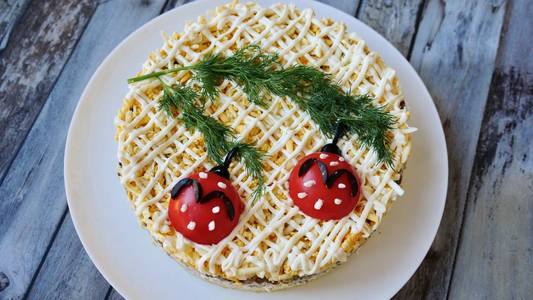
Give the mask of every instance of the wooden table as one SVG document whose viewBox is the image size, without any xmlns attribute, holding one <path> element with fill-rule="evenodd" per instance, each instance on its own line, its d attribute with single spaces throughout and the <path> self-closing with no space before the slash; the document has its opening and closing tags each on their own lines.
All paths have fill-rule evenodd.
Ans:
<svg viewBox="0 0 533 300">
<path fill-rule="evenodd" d="M 444 126 L 448 147 L 450 168 L 448 198 L 439 232 L 422 265 L 396 297 L 404 299 L 442 299 L 446 298 L 479 299 L 494 298 L 531 299 L 533 292 L 533 110 L 533 1 L 523 0 L 455 0 L 377 0 L 331 1 L 326 2 L 362 20 L 386 37 L 407 57 L 423 79 L 434 99 Z M 76 0 L 0 0 L 0 299 L 34 298 L 39 299 L 110 299 L 121 298 L 98 272 L 84 251 L 74 230 L 65 199 L 63 179 L 63 153 L 69 122 L 83 88 L 100 62 L 126 36 L 152 18 L 187 1 L 143 0 L 82 1 Z"/>
</svg>

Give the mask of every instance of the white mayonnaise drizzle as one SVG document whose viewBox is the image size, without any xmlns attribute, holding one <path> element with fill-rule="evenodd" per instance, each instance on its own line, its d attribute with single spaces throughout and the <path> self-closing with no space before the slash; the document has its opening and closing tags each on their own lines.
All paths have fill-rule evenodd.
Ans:
<svg viewBox="0 0 533 300">
<path fill-rule="evenodd" d="M 324 222 L 303 215 L 290 201 L 286 187 L 290 171 L 303 155 L 316 151 L 327 142 L 309 116 L 293 105 L 289 99 L 273 97 L 269 107 L 261 108 L 247 102 L 241 89 L 232 82 L 225 81 L 221 87 L 222 94 L 216 104 L 211 103 L 206 107 L 213 110 L 212 116 L 221 120 L 221 115 L 234 107 L 236 114 L 227 124 L 235 129 L 241 126 L 239 138 L 247 137 L 254 130 L 260 130 L 251 137 L 258 146 L 269 145 L 267 153 L 266 192 L 261 200 L 253 204 L 249 196 L 253 192 L 252 179 L 245 172 L 241 163 L 235 163 L 230 170 L 233 183 L 238 189 L 246 208 L 237 227 L 232 234 L 215 246 L 206 246 L 194 244 L 169 228 L 166 212 L 170 189 L 180 179 L 192 172 L 213 167 L 197 142 L 202 138 L 198 132 L 186 129 L 180 122 L 168 117 L 157 109 L 157 101 L 161 94 L 149 96 L 149 92 L 160 84 L 155 80 L 148 80 L 130 85 L 123 110 L 116 119 L 118 147 L 118 158 L 121 163 L 121 183 L 125 186 L 139 220 L 170 255 L 201 272 L 236 280 L 244 280 L 256 276 L 274 281 L 317 273 L 346 259 L 348 250 L 354 250 L 358 244 L 342 245 L 348 239 L 362 235 L 365 239 L 376 229 L 390 201 L 403 194 L 403 190 L 396 182 L 410 151 L 410 134 L 417 129 L 407 127 L 408 111 L 400 106 L 403 99 L 394 70 L 385 66 L 377 54 L 368 50 L 365 43 L 354 34 L 347 33 L 343 24 L 314 18 L 311 9 L 300 11 L 292 5 L 277 4 L 265 9 L 253 3 L 241 4 L 234 3 L 226 5 L 186 26 L 183 34 L 173 37 L 164 36 L 165 42 L 161 50 L 153 53 L 143 66 L 143 73 L 194 63 L 210 52 L 222 52 L 230 55 L 234 49 L 252 43 L 258 44 L 267 51 L 279 53 L 285 64 L 305 63 L 317 67 L 323 67 L 347 90 L 361 94 L 367 93 L 375 97 L 378 105 L 387 105 L 397 120 L 397 129 L 392 130 L 392 149 L 395 161 L 395 170 L 378 162 L 376 154 L 357 143 L 357 136 L 342 140 L 339 144 L 348 162 L 355 166 L 363 181 L 361 202 L 364 206 L 341 220 Z M 181 80 L 185 72 L 162 77 L 169 84 Z M 209 45 L 199 52 L 201 45 Z"/>
</svg>

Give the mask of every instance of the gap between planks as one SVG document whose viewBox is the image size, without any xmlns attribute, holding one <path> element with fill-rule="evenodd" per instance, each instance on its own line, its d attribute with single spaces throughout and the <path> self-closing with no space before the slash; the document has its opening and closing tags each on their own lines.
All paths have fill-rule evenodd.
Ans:
<svg viewBox="0 0 533 300">
<path fill-rule="evenodd" d="M 435 240 L 426 258 L 415 274 L 398 294 L 397 298 L 430 298 L 443 299 L 448 297 L 448 286 L 452 279 L 453 265 L 455 260 L 459 237 L 462 227 L 461 221 L 464 215 L 466 200 L 480 128 L 494 66 L 505 9 L 504 5 L 494 6 L 484 1 L 450 1 L 444 2 L 431 0 L 424 7 L 423 15 L 413 48 L 411 62 L 425 82 L 433 97 L 443 122 L 447 142 L 450 168 L 448 195 L 443 218 Z"/>
<path fill-rule="evenodd" d="M 412 42 L 409 44 L 414 45 L 415 45 L 415 42 Z M 418 13 L 420 13 L 420 16 L 421 14 L 420 10 Z M 413 32 L 413 37 L 415 35 Z M 363 9 L 361 8 L 360 8 L 361 10 Z M 413 38 L 412 40 L 414 40 Z M 405 56 L 405 53 L 404 54 Z"/>
<path fill-rule="evenodd" d="M 49 268 L 51 259 L 60 259 L 61 256 L 51 256 L 57 247 L 52 244 L 47 257 L 43 255 L 60 223 L 61 217 L 65 214 L 66 206 L 63 179 L 63 160 L 64 144 L 70 119 L 82 90 L 97 65 L 122 38 L 160 12 L 165 1 L 160 0 L 148 6 L 137 7 L 135 3 L 128 1 L 113 1 L 100 5 L 91 20 L 78 45 L 67 63 L 28 135 L 4 181 L 0 186 L 0 195 L 4 200 L 0 204 L 4 208 L 3 213 L 9 212 L 9 223 L 5 217 L 1 219 L 7 229 L 1 233 L 0 246 L 0 253 L 9 257 L 19 257 L 15 260 L 0 260 L 0 270 L 8 275 L 12 284 L 0 293 L 2 298 L 20 298 L 26 293 L 37 268 L 42 264 L 41 272 L 38 273 L 31 290 L 42 292 L 43 298 L 54 291 L 42 286 L 42 277 L 58 278 L 54 283 L 74 282 L 78 277 L 60 278 L 65 273 Z M 79 244 L 78 239 L 73 230 L 69 238 Z M 65 95 L 78 95 L 73 97 L 65 97 Z M 102 39 L 102 35 L 109 38 Z"/>
<path fill-rule="evenodd" d="M 505 20 L 489 96 L 477 149 L 474 170 L 469 187 L 463 223 L 463 229 L 460 236 L 453 275 L 448 294 L 450 298 L 498 298 L 527 299 L 533 292 L 533 239 L 531 235 L 533 231 L 533 203 L 530 198 L 533 193 L 533 159 L 531 155 L 531 146 L 533 138 L 533 61 L 529 59 L 531 40 L 523 37 L 533 36 L 533 22 L 528 13 L 533 10 L 533 2 L 525 0 L 518 0 L 507 3 Z"/>
</svg>

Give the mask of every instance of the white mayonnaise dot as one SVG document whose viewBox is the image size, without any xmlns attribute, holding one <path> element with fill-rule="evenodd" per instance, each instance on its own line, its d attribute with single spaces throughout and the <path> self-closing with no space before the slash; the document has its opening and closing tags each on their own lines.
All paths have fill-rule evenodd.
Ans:
<svg viewBox="0 0 533 300">
<path fill-rule="evenodd" d="M 204 172 L 200 172 L 199 175 L 200 178 L 205 179 L 208 177 L 208 174 Z"/>
<path fill-rule="evenodd" d="M 342 200 L 338 198 L 335 198 L 334 200 L 334 204 L 339 205 L 342 203 Z"/>
<path fill-rule="evenodd" d="M 187 211 L 188 207 L 186 203 L 183 203 L 181 206 L 180 211 L 183 213 Z"/>
<path fill-rule="evenodd" d="M 194 230 L 196 226 L 196 223 L 194 221 L 190 221 L 187 226 L 187 229 L 192 230 Z"/>
<path fill-rule="evenodd" d="M 301 192 L 297 194 L 297 197 L 300 199 L 302 199 L 306 197 L 307 195 L 307 193 L 303 192 Z"/>
<path fill-rule="evenodd" d="M 327 154 L 323 154 L 323 153 L 319 155 L 320 159 L 325 159 L 329 156 Z"/>
<path fill-rule="evenodd" d="M 216 206 L 212 208 L 212 212 L 215 214 L 219 213 L 220 211 L 220 207 L 218 206 Z"/>
<path fill-rule="evenodd" d="M 339 157 L 339 161 L 344 162 L 345 161 L 344 157 Z"/>
<path fill-rule="evenodd" d="M 306 187 L 310 187 L 316 184 L 315 180 L 307 180 L 309 181 L 305 181 L 303 185 Z"/>
<path fill-rule="evenodd" d="M 314 207 L 316 210 L 320 210 L 321 209 L 323 205 L 323 200 L 321 199 L 319 199 L 315 202 Z"/>
<path fill-rule="evenodd" d="M 339 162 L 335 161 L 331 161 L 330 164 L 330 166 L 338 166 L 339 164 Z"/>
<path fill-rule="evenodd" d="M 222 189 L 224 189 L 228 186 L 226 184 L 222 182 L 218 182 L 217 185 L 219 187 Z"/>
<path fill-rule="evenodd" d="M 212 221 L 210 222 L 209 222 L 208 226 L 208 230 L 211 231 L 213 231 L 215 228 L 215 223 L 216 222 Z"/>
<path fill-rule="evenodd" d="M 346 188 L 346 185 L 342 183 L 339 183 L 338 186 L 339 189 L 343 189 Z"/>
</svg>

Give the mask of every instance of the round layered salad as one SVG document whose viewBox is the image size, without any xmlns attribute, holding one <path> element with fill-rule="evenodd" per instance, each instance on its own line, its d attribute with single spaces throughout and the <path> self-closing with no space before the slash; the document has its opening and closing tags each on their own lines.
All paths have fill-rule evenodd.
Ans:
<svg viewBox="0 0 533 300">
<path fill-rule="evenodd" d="M 318 19 L 310 9 L 301 10 L 292 5 L 276 4 L 270 7 L 262 7 L 257 4 L 233 2 L 219 7 L 185 26 L 184 32 L 165 35 L 162 47 L 149 55 L 138 75 L 194 64 L 210 53 L 232 54 L 238 49 L 252 44 L 259 45 L 264 51 L 279 54 L 279 61 L 283 66 L 300 65 L 312 66 L 330 75 L 332 80 L 351 93 L 372 96 L 375 107 L 383 107 L 394 119 L 394 127 L 388 131 L 392 164 L 384 163 L 373 150 L 361 143 L 356 135 L 345 135 L 337 144 L 345 161 L 355 169 L 360 187 L 357 204 L 343 218 L 324 220 L 304 214 L 289 195 L 289 177 L 301 158 L 318 151 L 329 141 L 308 114 L 287 98 L 272 95 L 267 106 L 259 106 L 249 102 L 241 86 L 230 80 L 223 80 L 218 87 L 221 93 L 216 101 L 207 101 L 204 112 L 232 129 L 239 140 L 253 144 L 266 154 L 263 164 L 264 192 L 258 200 L 252 196 L 258 184 L 257 179 L 249 175 L 241 161 L 233 161 L 228 169 L 231 181 L 244 205 L 235 226 L 225 238 L 214 244 L 195 243 L 176 230 L 169 220 L 169 205 L 173 188 L 177 182 L 191 174 L 207 170 L 217 165 L 207 155 L 202 134 L 159 109 L 159 100 L 164 94 L 159 80 L 148 80 L 132 83 L 116 118 L 119 166 L 118 173 L 140 225 L 148 231 L 155 241 L 170 257 L 206 279 L 222 285 L 246 289 L 271 290 L 297 285 L 323 274 L 343 262 L 368 239 L 377 228 L 392 202 L 405 193 L 399 183 L 411 148 L 411 133 L 417 130 L 407 125 L 409 114 L 395 71 L 386 66 L 378 54 L 371 51 L 356 33 L 347 32 L 344 24 L 328 19 Z M 192 73 L 186 70 L 164 77 L 167 82 L 186 85 L 191 81 Z M 312 207 L 319 210 L 324 203 L 315 201 Z M 187 228 L 194 231 L 190 223 Z"/>
</svg>

